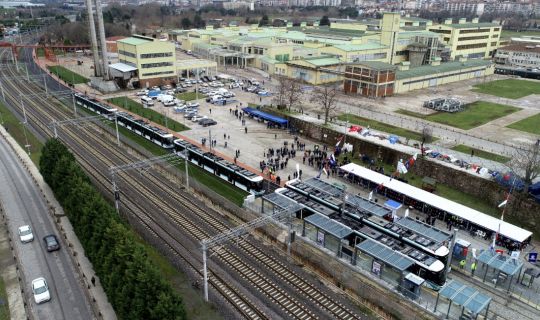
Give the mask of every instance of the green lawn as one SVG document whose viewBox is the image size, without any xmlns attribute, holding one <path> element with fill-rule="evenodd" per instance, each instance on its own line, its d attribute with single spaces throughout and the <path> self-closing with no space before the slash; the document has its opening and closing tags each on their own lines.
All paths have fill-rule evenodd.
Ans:
<svg viewBox="0 0 540 320">
<path fill-rule="evenodd" d="M 9 307 L 7 294 L 5 286 L 3 279 L 3 278 L 0 274 L 0 320 L 6 320 L 10 319 L 10 316 Z"/>
<path fill-rule="evenodd" d="M 190 129 L 179 122 L 167 117 L 156 111 L 149 108 L 144 108 L 143 105 L 133 100 L 126 97 L 118 97 L 114 98 L 108 99 L 108 101 L 120 107 L 130 111 L 158 124 L 163 126 L 167 125 L 169 129 L 178 132 Z M 167 123 L 166 123 L 165 119 L 167 118 Z"/>
<path fill-rule="evenodd" d="M 397 113 L 424 119 L 430 121 L 444 124 L 458 128 L 468 130 L 484 124 L 517 111 L 521 109 L 516 107 L 482 101 L 477 101 L 467 105 L 464 111 L 454 113 L 442 112 L 438 112 L 428 115 L 414 112 L 402 109 L 398 109 Z"/>
<path fill-rule="evenodd" d="M 532 36 L 540 36 L 540 30 L 538 31 L 523 31 L 519 32 L 515 31 L 503 30 L 502 29 L 501 38 L 506 39 L 513 37 Z"/>
<path fill-rule="evenodd" d="M 500 155 L 492 153 L 482 150 L 474 148 L 464 145 L 460 144 L 451 148 L 453 150 L 455 150 L 470 155 L 472 150 L 474 150 L 474 156 L 490 160 L 495 161 L 502 163 L 507 163 L 510 159 L 511 158 Z"/>
<path fill-rule="evenodd" d="M 181 100 L 188 101 L 196 100 L 197 96 L 196 92 L 184 92 L 186 93 L 177 94 L 176 97 Z M 200 93 L 198 95 L 199 100 L 200 99 L 204 98 L 204 95 Z"/>
<path fill-rule="evenodd" d="M 498 80 L 480 84 L 475 85 L 472 91 L 482 93 L 488 94 L 501 97 L 513 99 L 517 99 L 533 94 L 540 94 L 540 82 L 536 81 L 521 80 L 515 79 L 506 79 L 502 80 Z"/>
<path fill-rule="evenodd" d="M 374 120 L 368 119 L 351 114 L 342 114 L 337 118 L 340 120 L 349 122 L 349 124 L 354 124 L 366 127 L 369 125 L 371 129 L 377 130 L 402 137 L 412 139 L 410 140 L 422 141 L 422 134 L 420 133 L 405 129 L 394 126 L 381 122 Z"/>
<path fill-rule="evenodd" d="M 18 143 L 24 150 L 27 150 L 26 146 L 26 139 L 28 139 L 29 148 L 31 153 L 30 157 L 35 164 L 39 167 L 39 159 L 41 155 L 41 150 L 43 145 L 28 129 L 26 126 L 26 130 L 20 121 L 2 104 L 0 104 L 0 123 L 3 123 L 3 125 L 10 134 Z"/>
<path fill-rule="evenodd" d="M 69 70 L 62 66 L 47 66 L 50 72 L 56 75 L 61 79 L 67 83 L 72 84 L 88 83 L 89 79 L 86 78 L 70 70 Z"/>
<path fill-rule="evenodd" d="M 506 127 L 539 135 L 540 135 L 540 113 L 521 120 L 517 122 L 511 124 Z"/>
</svg>

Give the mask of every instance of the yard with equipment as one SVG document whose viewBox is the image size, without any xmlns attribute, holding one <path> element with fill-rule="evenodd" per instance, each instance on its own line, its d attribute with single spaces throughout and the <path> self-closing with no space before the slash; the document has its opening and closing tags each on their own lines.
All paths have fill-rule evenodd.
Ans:
<svg viewBox="0 0 540 320">
<path fill-rule="evenodd" d="M 70 70 L 69 70 L 62 66 L 47 66 L 47 67 L 51 73 L 56 75 L 61 79 L 67 83 L 71 84 L 75 84 L 88 83 L 90 80 Z"/>
<path fill-rule="evenodd" d="M 160 113 L 148 108 L 144 108 L 143 105 L 130 99 L 126 97 L 118 97 L 114 98 L 108 99 L 109 102 L 120 107 L 130 111 L 138 115 L 147 119 L 163 126 L 167 125 L 166 124 L 165 118 L 167 118 L 165 115 L 160 114 Z M 167 124 L 168 128 L 176 132 L 188 130 L 189 128 L 178 122 L 168 117 Z"/>
<path fill-rule="evenodd" d="M 431 121 L 444 124 L 466 130 L 471 129 L 520 110 L 521 108 L 505 105 L 482 101 L 476 101 L 476 102 L 466 105 L 464 111 L 452 113 L 442 112 L 433 113 L 428 115 L 407 110 L 401 109 L 397 110 L 398 113 Z"/>
<path fill-rule="evenodd" d="M 511 79 L 507 79 L 503 80 L 498 80 L 486 83 L 478 84 L 474 86 L 473 92 L 483 93 L 501 97 L 513 99 L 517 99 L 533 94 L 540 94 L 540 82 L 536 81 L 523 80 Z"/>
<path fill-rule="evenodd" d="M 511 124 L 506 127 L 510 128 L 531 133 L 535 134 L 540 135 L 540 113 Z"/>
</svg>

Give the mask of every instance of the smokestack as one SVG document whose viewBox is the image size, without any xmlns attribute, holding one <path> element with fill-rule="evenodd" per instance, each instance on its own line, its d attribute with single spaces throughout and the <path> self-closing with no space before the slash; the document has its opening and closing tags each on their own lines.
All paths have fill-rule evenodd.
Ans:
<svg viewBox="0 0 540 320">
<path fill-rule="evenodd" d="M 95 0 L 96 8 L 96 14 L 98 22 L 98 26 L 99 38 L 101 45 L 102 58 L 103 74 L 102 74 L 105 80 L 109 80 L 108 73 L 108 64 L 107 51 L 105 33 L 103 17 L 102 9 L 101 4 L 101 0 Z"/>
<path fill-rule="evenodd" d="M 98 47 L 94 20 L 93 11 L 92 0 L 85 0 L 88 13 L 89 28 L 90 34 L 91 48 L 94 61 L 94 72 L 95 76 L 102 76 L 101 69 L 99 58 Z"/>
</svg>

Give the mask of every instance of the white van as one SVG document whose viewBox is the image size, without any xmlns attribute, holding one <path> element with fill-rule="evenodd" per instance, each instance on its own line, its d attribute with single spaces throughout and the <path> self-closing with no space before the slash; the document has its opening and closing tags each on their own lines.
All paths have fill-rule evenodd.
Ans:
<svg viewBox="0 0 540 320">
<path fill-rule="evenodd" d="M 147 96 L 142 96 L 141 99 L 141 101 L 143 105 L 152 106 L 154 105 L 154 103 L 153 99 Z"/>
</svg>

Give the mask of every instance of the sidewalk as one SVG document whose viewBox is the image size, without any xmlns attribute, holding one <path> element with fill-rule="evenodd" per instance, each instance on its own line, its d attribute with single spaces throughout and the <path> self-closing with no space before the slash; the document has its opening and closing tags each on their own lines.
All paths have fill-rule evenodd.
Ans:
<svg viewBox="0 0 540 320">
<path fill-rule="evenodd" d="M 85 255 L 84 250 L 75 233 L 69 219 L 65 215 L 62 208 L 55 198 L 53 192 L 45 182 L 39 171 L 28 155 L 10 135 L 5 130 L 2 125 L 0 127 L 0 133 L 8 142 L 32 177 L 36 185 L 40 190 L 43 197 L 49 206 L 49 214 L 56 218 L 54 221 L 61 235 L 65 238 L 67 243 L 66 250 L 70 251 L 72 260 L 87 290 L 88 295 L 95 313 L 99 319 L 112 320 L 117 320 L 114 310 L 110 304 L 98 278 L 95 274 L 92 264 Z M 96 279 L 94 286 L 91 282 L 92 278 Z"/>
</svg>

